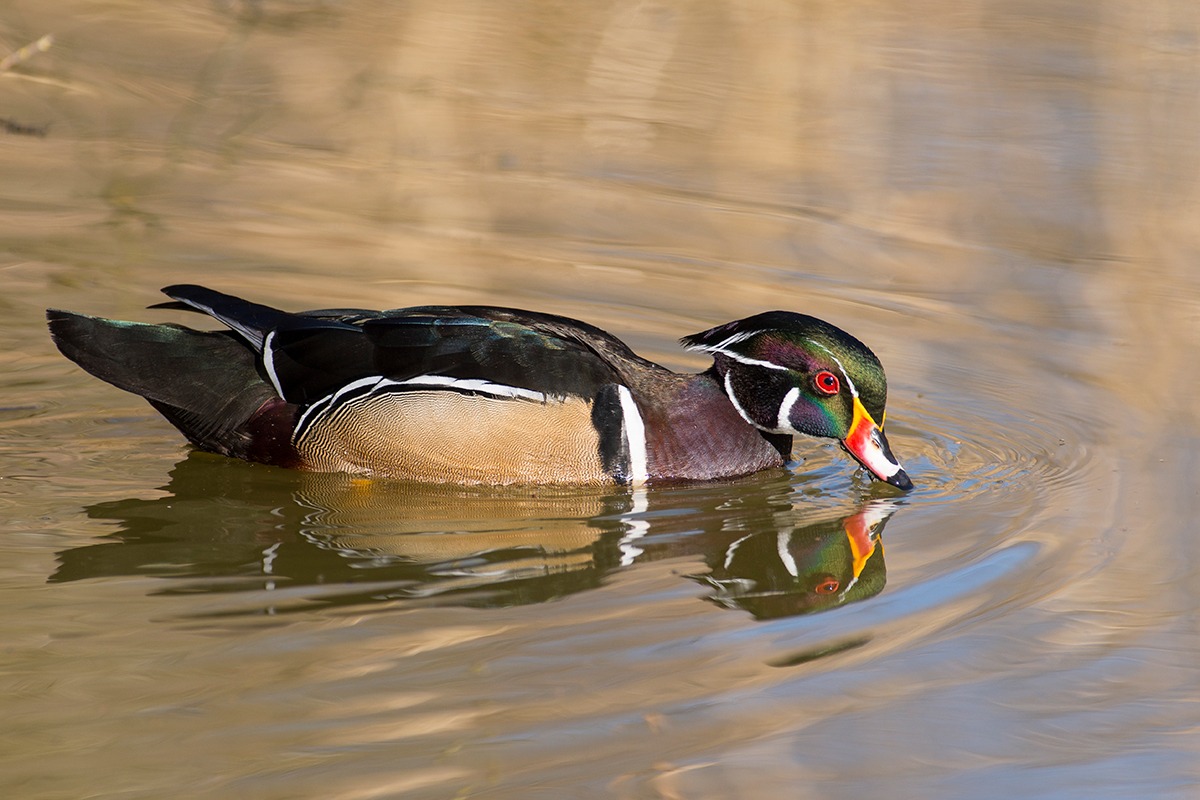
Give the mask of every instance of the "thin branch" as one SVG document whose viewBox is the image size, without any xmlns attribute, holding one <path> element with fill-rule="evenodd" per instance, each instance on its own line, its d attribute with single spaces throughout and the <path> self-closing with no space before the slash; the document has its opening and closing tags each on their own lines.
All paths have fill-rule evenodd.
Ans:
<svg viewBox="0 0 1200 800">
<path fill-rule="evenodd" d="M 0 60 L 0 72 L 4 72 L 36 55 L 49 49 L 53 44 L 54 39 L 53 34 L 46 34 L 35 41 L 19 49 Z"/>
</svg>

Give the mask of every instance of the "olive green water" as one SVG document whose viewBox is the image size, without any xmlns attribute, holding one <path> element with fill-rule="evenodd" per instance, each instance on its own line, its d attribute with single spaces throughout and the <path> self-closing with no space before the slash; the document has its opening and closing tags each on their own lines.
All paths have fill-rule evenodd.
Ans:
<svg viewBox="0 0 1200 800">
<path fill-rule="evenodd" d="M 1200 290 L 1200 14 L 1191 2 L 600 2 L 90 2 L 15 0 L 0 8 L 0 59 L 52 33 L 53 43 L 0 63 L 0 793 L 19 798 L 1081 798 L 1191 798 L 1200 794 L 1200 561 L 1196 541 Z M 876 349 L 890 375 L 889 438 L 918 487 L 907 496 L 872 484 L 832 445 L 799 441 L 792 469 L 719 484 L 633 492 L 434 489 L 280 471 L 191 453 L 145 403 L 88 377 L 52 349 L 41 316 L 47 306 L 144 321 L 184 319 L 146 308 L 162 285 L 194 281 L 290 309 L 470 302 L 526 307 L 586 318 L 675 369 L 704 367 L 675 338 L 773 307 L 812 313 L 844 327 Z"/>
</svg>

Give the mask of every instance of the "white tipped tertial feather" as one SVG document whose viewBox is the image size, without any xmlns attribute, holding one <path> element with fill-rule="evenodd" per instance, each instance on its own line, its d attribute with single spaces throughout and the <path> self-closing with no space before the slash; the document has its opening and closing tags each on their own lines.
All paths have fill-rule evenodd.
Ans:
<svg viewBox="0 0 1200 800">
<path fill-rule="evenodd" d="M 248 326 L 237 320 L 219 312 L 209 305 L 189 297 L 184 298 L 173 298 L 178 302 L 209 315 L 224 324 L 247 340 L 257 351 L 265 353 L 266 341 L 269 336 L 265 337 L 263 331 Z"/>
<path fill-rule="evenodd" d="M 283 398 L 284 393 L 279 381 L 274 362 L 273 340 L 276 332 L 272 331 L 267 334 L 262 343 L 262 353 L 264 365 L 269 378 L 277 393 Z"/>
</svg>

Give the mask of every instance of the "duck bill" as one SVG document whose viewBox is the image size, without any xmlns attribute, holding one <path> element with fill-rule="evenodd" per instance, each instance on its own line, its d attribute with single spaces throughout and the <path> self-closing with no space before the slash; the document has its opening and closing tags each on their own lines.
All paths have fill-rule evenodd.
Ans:
<svg viewBox="0 0 1200 800">
<path fill-rule="evenodd" d="M 843 447 L 865 468 L 876 478 L 902 490 L 910 490 L 913 486 L 911 480 L 891 452 L 890 447 L 881 427 L 874 421 L 861 403 L 858 397 L 854 397 L 853 418 L 849 433 L 842 442 Z"/>
</svg>

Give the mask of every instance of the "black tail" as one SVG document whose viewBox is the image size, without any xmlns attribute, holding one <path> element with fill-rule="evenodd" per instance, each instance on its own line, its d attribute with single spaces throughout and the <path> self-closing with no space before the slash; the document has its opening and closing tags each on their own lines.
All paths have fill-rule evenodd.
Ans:
<svg viewBox="0 0 1200 800">
<path fill-rule="evenodd" d="M 61 353 L 91 374 L 115 386 L 144 397 L 197 447 L 213 452 L 245 458 L 252 446 L 250 422 L 268 402 L 282 404 L 272 386 L 259 372 L 254 351 L 230 331 L 202 332 L 170 324 L 148 324 L 111 320 L 51 309 L 46 312 L 51 334 Z"/>
</svg>

